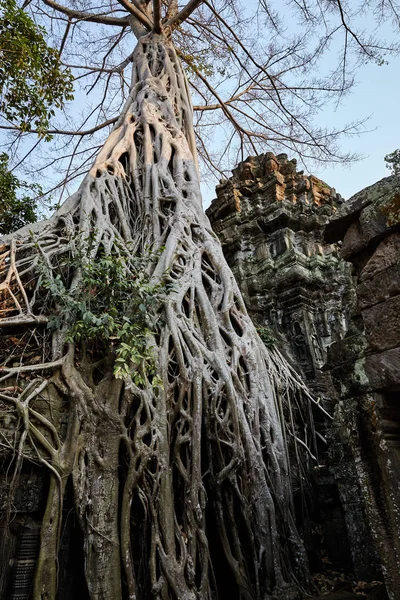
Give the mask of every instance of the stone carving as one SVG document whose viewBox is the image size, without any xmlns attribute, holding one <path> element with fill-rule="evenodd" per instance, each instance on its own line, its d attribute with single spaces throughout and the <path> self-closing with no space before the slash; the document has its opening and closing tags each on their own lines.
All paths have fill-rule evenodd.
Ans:
<svg viewBox="0 0 400 600">
<path fill-rule="evenodd" d="M 14 514 L 9 523 L 0 522 L 0 532 L 1 536 L 0 547 L 0 598 L 10 600 L 28 600 L 31 598 L 32 584 L 39 548 L 40 536 L 40 521 L 33 518 L 27 514 L 24 515 Z"/>
<path fill-rule="evenodd" d="M 241 163 L 233 172 L 232 178 L 217 187 L 217 195 L 207 212 L 215 231 L 221 239 L 226 257 L 237 278 L 252 318 L 259 327 L 271 329 L 276 342 L 306 379 L 308 386 L 332 413 L 337 405 L 335 419 L 330 423 L 319 422 L 319 435 L 329 441 L 329 452 L 323 446 L 314 484 L 318 500 L 314 517 L 322 530 L 330 560 L 339 567 L 350 568 L 360 580 L 377 578 L 388 565 L 378 557 L 378 549 L 372 538 L 373 514 L 366 504 L 365 474 L 361 470 L 360 450 L 363 446 L 359 432 L 356 439 L 349 439 L 343 432 L 354 429 L 361 409 L 352 403 L 342 406 L 339 396 L 350 397 L 355 393 L 342 390 L 364 385 L 367 376 L 353 353 L 366 347 L 363 331 L 356 333 L 356 349 L 351 345 L 357 325 L 357 315 L 350 324 L 350 315 L 355 303 L 355 293 L 348 263 L 343 262 L 362 250 L 370 257 L 361 260 L 356 315 L 361 305 L 370 347 L 380 351 L 379 359 L 362 354 L 362 364 L 377 387 L 382 384 L 382 368 L 387 380 L 399 384 L 399 358 L 390 355 L 399 351 L 400 342 L 398 297 L 400 286 L 395 265 L 399 240 L 393 232 L 396 199 L 383 209 L 392 221 L 391 230 L 385 238 L 387 219 L 375 214 L 370 193 L 361 192 L 350 207 L 331 187 L 314 177 L 296 171 L 296 162 L 287 160 L 287 156 L 268 153 Z M 390 444 L 394 445 L 393 403 L 386 400 L 384 426 L 390 434 Z M 332 345 L 341 359 L 340 366 L 332 366 L 337 386 L 331 382 L 329 355 L 333 356 Z M 370 403 L 363 411 L 366 431 L 372 431 Z M 367 249 L 381 235 L 385 236 L 372 256 Z M 378 460 L 371 445 L 368 467 Z M 374 283 L 372 273 L 381 272 L 379 283 Z M 379 188 L 382 196 L 387 197 L 388 186 Z M 378 310 L 381 301 L 386 300 L 385 312 Z M 328 222 L 329 237 L 324 238 L 324 231 Z M 391 453 L 391 464 L 400 463 Z M 340 250 L 340 239 L 344 237 L 343 246 Z"/>
<path fill-rule="evenodd" d="M 352 297 L 349 267 L 339 257 L 337 244 L 327 244 L 323 238 L 323 231 L 327 222 L 344 202 L 335 190 L 314 176 L 307 176 L 296 170 L 296 160 L 288 160 L 287 155 L 268 153 L 257 157 L 250 157 L 234 169 L 231 179 L 223 181 L 217 188 L 217 196 L 207 211 L 213 227 L 221 240 L 226 257 L 237 278 L 252 318 L 260 328 L 271 328 L 288 355 L 306 377 L 308 385 L 320 395 L 330 396 L 329 382 L 321 369 L 326 362 L 327 348 L 337 336 L 343 336 L 346 329 Z"/>
<path fill-rule="evenodd" d="M 12 463 L 9 456 L 2 461 L 3 472 L 0 476 L 0 598 L 10 600 L 29 600 L 39 547 L 41 516 L 43 512 L 43 506 L 44 492 L 47 484 L 45 472 L 33 465 L 29 465 L 27 461 L 22 465 L 22 472 L 18 475 L 16 489 L 10 490 L 12 483 Z"/>
<path fill-rule="evenodd" d="M 9 599 L 12 600 L 29 600 L 31 594 L 31 590 L 36 563 L 39 549 L 40 537 L 40 524 L 35 523 L 31 520 L 27 520 L 21 532 L 18 551 L 16 557 L 12 562 L 12 576 Z"/>
</svg>

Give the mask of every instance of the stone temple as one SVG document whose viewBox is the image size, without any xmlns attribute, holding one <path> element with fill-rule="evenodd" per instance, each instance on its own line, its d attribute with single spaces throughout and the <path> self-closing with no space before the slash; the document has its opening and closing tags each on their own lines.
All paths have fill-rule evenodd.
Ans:
<svg viewBox="0 0 400 600">
<path fill-rule="evenodd" d="M 226 258 L 237 279 L 249 311 L 265 344 L 277 346 L 300 375 L 325 412 L 315 411 L 319 452 L 313 471 L 313 488 L 302 518 L 302 532 L 314 573 L 342 573 L 343 579 L 359 582 L 350 594 L 335 597 L 348 600 L 359 597 L 400 599 L 400 184 L 400 177 L 389 177 L 362 191 L 346 202 L 328 185 L 319 179 L 297 170 L 296 161 L 282 154 L 267 153 L 238 164 L 230 179 L 222 181 L 207 213 L 215 232 L 220 238 Z M 5 536 L 4 522 L 7 518 L 8 467 L 9 461 L 7 442 L 15 428 L 0 401 L 0 409 L 3 413 L 0 449 L 2 469 L 0 475 L 0 600 L 29 600 L 38 551 L 40 525 L 47 482 L 40 464 L 22 470 L 12 509 L 13 518 Z M 60 574 L 58 600 L 78 599 L 84 586 L 82 542 L 73 511 L 72 489 L 67 488 L 64 505 L 62 542 L 59 554 Z"/>
<path fill-rule="evenodd" d="M 318 534 L 329 562 L 334 568 L 350 571 L 360 580 L 384 579 L 386 590 L 381 597 L 400 598 L 400 177 L 389 177 L 362 191 L 346 202 L 328 185 L 314 176 L 306 176 L 287 155 L 267 153 L 238 164 L 230 179 L 221 181 L 216 190 L 217 196 L 207 211 L 214 230 L 221 240 L 226 258 L 237 279 L 249 311 L 266 344 L 276 344 L 306 381 L 309 388 L 334 418 L 322 419 L 316 414 L 320 450 L 319 463 L 315 469 L 314 509 L 310 512 L 309 533 L 310 556 L 314 557 Z"/>
</svg>

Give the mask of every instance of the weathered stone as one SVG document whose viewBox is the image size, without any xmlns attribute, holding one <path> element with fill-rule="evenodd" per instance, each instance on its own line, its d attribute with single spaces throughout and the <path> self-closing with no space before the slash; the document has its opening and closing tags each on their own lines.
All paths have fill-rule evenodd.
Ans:
<svg viewBox="0 0 400 600">
<path fill-rule="evenodd" d="M 369 232 L 369 236 L 382 234 L 382 229 L 383 221 L 379 215 L 382 214 L 386 217 L 385 223 L 386 229 L 394 225 L 399 221 L 400 205 L 400 197 L 399 193 L 400 185 L 400 178 L 396 176 L 387 177 L 355 194 L 351 199 L 344 203 L 341 207 L 331 219 L 326 228 L 325 234 L 325 238 L 328 243 L 332 243 L 343 239 L 351 224 L 359 219 L 361 211 L 373 204 L 371 211 L 366 211 L 361 220 L 364 226 L 363 233 L 365 234 Z M 363 240 L 363 246 L 365 247 L 372 237 Z M 374 215 L 377 215 L 377 220 L 374 224 Z M 367 225 L 372 221 L 372 226 Z"/>
<path fill-rule="evenodd" d="M 331 348 L 331 370 L 342 398 L 338 419 L 343 423 L 342 438 L 353 457 L 370 529 L 373 533 L 389 596 L 393 600 L 399 597 L 400 582 L 400 340 L 400 236 L 398 231 L 400 223 L 400 178 L 391 176 L 359 193 L 343 207 L 327 227 L 326 237 L 329 242 L 343 238 L 342 255 L 352 262 L 356 286 L 357 306 L 353 313 L 350 329 L 353 333 Z"/>
<path fill-rule="evenodd" d="M 316 387 L 319 395 L 327 383 L 321 369 L 326 359 L 326 349 L 334 338 L 344 334 L 351 297 L 349 270 L 338 256 L 338 248 L 324 243 L 322 233 L 324 226 L 341 204 L 341 197 L 329 186 L 314 176 L 306 176 L 296 171 L 296 163 L 283 154 L 276 156 L 270 153 L 254 158 L 249 158 L 233 170 L 233 177 L 217 189 L 217 199 L 213 201 L 207 212 L 215 231 L 220 237 L 227 259 L 237 278 L 250 313 L 259 327 L 273 330 L 275 337 L 280 339 L 286 353 L 307 377 L 309 385 Z M 234 199 L 240 197 L 240 211 Z"/>
<path fill-rule="evenodd" d="M 370 390 L 376 390 L 396 388 L 399 384 L 400 380 L 400 347 L 396 347 L 381 353 L 368 356 L 365 359 L 364 366 L 364 370 L 369 382 Z M 399 410 L 400 408 L 400 393 L 399 395 Z"/>
<path fill-rule="evenodd" d="M 341 249 L 340 254 L 342 258 L 346 259 L 355 254 L 363 248 L 364 244 L 362 232 L 358 220 L 350 225 L 344 236 L 343 243 Z"/>
<path fill-rule="evenodd" d="M 362 316 L 365 327 L 365 335 L 368 345 L 368 352 L 380 352 L 398 346 L 400 342 L 400 295 L 390 298 L 385 301 L 370 307 L 362 311 Z"/>
<path fill-rule="evenodd" d="M 374 276 L 368 279 L 361 281 L 357 288 L 357 304 L 359 309 L 363 309 L 382 302 L 393 296 L 400 294 L 400 263 L 380 271 Z"/>
<path fill-rule="evenodd" d="M 360 273 L 359 280 L 361 282 L 394 265 L 400 265 L 400 234 L 396 232 L 388 236 L 383 240 L 379 244 L 372 256 L 368 261 Z"/>
<path fill-rule="evenodd" d="M 357 304 L 360 310 L 384 301 L 391 297 L 400 294 L 400 265 L 396 265 L 378 273 L 375 277 L 361 282 L 357 289 Z"/>
</svg>

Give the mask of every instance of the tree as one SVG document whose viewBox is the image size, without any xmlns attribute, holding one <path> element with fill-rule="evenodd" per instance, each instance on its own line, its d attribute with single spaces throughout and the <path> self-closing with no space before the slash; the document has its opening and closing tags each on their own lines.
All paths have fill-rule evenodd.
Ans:
<svg viewBox="0 0 400 600">
<path fill-rule="evenodd" d="M 400 175 L 400 150 L 396 149 L 391 153 L 387 154 L 384 158 L 386 165 L 386 166 L 389 170 L 390 168 L 391 174 L 396 176 Z"/>
<path fill-rule="evenodd" d="M 28 223 L 34 223 L 36 220 L 36 205 L 35 201 L 32 197 L 26 196 L 18 199 L 17 192 L 23 185 L 8 169 L 8 156 L 3 152 L 0 156 L 0 195 L 1 199 L 0 216 L 0 234 L 9 233 Z"/>
<path fill-rule="evenodd" d="M 4 366 L 0 374 L 0 397 L 13 433 L 2 441 L 16 457 L 9 466 L 11 491 L 16 489 L 23 462 L 36 461 L 47 470 L 49 479 L 33 593 L 34 600 L 56 598 L 58 558 L 66 487 L 72 485 L 76 513 L 82 530 L 85 577 L 90 598 L 183 600 L 220 598 L 257 599 L 298 597 L 308 580 L 307 560 L 295 523 L 293 487 L 303 487 L 309 459 L 313 458 L 313 432 L 308 393 L 276 349 L 265 348 L 248 316 L 239 291 L 201 206 L 196 147 L 189 87 L 178 53 L 208 87 L 196 54 L 174 48 L 173 36 L 185 43 L 185 24 L 190 23 L 194 32 L 201 21 L 204 33 L 224 20 L 211 3 L 191 0 L 181 9 L 175 0 L 146 2 L 120 0 L 127 15 L 88 13 L 47 0 L 44 4 L 67 20 L 65 38 L 73 23 L 97 23 L 133 31 L 139 41 L 131 57 L 133 75 L 123 109 L 78 191 L 48 221 L 28 226 L 3 239 L 0 258 Z M 242 143 L 249 135 L 231 113 L 233 101 L 221 101 L 217 90 L 209 90 L 219 101 L 217 109 L 229 118 Z M 275 106 L 281 106 L 275 77 L 268 76 L 262 63 L 256 67 L 269 83 Z M 309 135 L 297 116 L 284 107 L 292 133 L 297 130 Z M 239 39 L 236 48 L 223 48 L 240 62 Z M 195 10 L 206 10 L 199 21 L 191 22 Z M 11 355 L 4 349 L 13 338 Z M 289 454 L 298 459 L 291 467 Z"/>
<path fill-rule="evenodd" d="M 207 176 L 224 175 L 239 161 L 249 155 L 269 150 L 276 152 L 288 151 L 304 161 L 349 161 L 355 156 L 341 152 L 339 143 L 341 136 L 359 134 L 364 128 L 364 121 L 345 124 L 338 130 L 316 124 L 315 117 L 331 102 L 337 102 L 353 88 L 355 68 L 361 63 L 371 59 L 380 65 L 399 48 L 397 41 L 382 41 L 377 34 L 382 23 L 392 18 L 397 33 L 400 23 L 398 2 L 374 0 L 358 4 L 349 0 L 307 0 L 301 3 L 290 0 L 287 7 L 277 0 L 253 0 L 254 9 L 241 7 L 236 0 L 214 0 L 200 3 L 181 23 L 174 25 L 173 37 L 194 98 L 195 134 L 201 165 Z M 129 93 L 132 52 L 130 16 L 132 9 L 129 0 L 124 3 L 113 0 L 108 10 L 100 9 L 93 0 L 63 5 L 53 0 L 25 2 L 25 10 L 48 31 L 48 45 L 58 49 L 63 68 L 73 71 L 76 101 L 65 115 L 57 109 L 47 129 L 47 135 L 55 137 L 51 145 L 35 138 L 36 129 L 32 123 L 31 132 L 24 132 L 17 120 L 0 122 L 0 127 L 13 145 L 13 160 L 18 145 L 20 162 L 27 153 L 28 160 L 23 161 L 24 175 L 50 172 L 50 192 L 58 186 L 71 190 L 76 178 L 85 174 L 103 143 L 105 134 L 114 126 Z M 375 18 L 374 35 L 368 34 Z M 218 151 L 216 140 L 225 150 Z"/>
<path fill-rule="evenodd" d="M 0 0 L 0 7 L 2 14 L 0 21 L 0 112 L 6 120 L 17 125 L 21 131 L 29 131 L 33 129 L 41 136 L 50 139 L 50 134 L 47 133 L 50 118 L 55 114 L 54 107 L 62 108 L 65 101 L 73 99 L 72 92 L 73 88 L 72 75 L 69 69 L 63 69 L 60 64 L 58 51 L 46 45 L 44 28 L 39 26 L 28 16 L 26 12 L 17 6 L 15 0 Z"/>
<path fill-rule="evenodd" d="M 9 170 L 9 156 L 3 152 L 0 156 L 0 196 L 1 200 L 0 211 L 0 235 L 7 234 L 19 228 L 28 223 L 34 223 L 37 219 L 37 203 L 35 197 L 41 194 L 41 189 L 39 185 L 35 184 L 28 184 L 24 182 L 20 182 L 16 176 Z M 20 191 L 25 193 L 21 196 Z"/>
</svg>

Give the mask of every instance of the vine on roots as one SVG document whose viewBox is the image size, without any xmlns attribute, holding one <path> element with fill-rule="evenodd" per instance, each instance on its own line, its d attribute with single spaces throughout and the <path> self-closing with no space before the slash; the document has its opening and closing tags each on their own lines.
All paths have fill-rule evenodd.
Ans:
<svg viewBox="0 0 400 600">
<path fill-rule="evenodd" d="M 169 292 L 167 286 L 160 282 L 151 282 L 148 273 L 149 265 L 158 259 L 163 248 L 156 252 L 152 252 L 146 247 L 140 256 L 128 252 L 117 244 L 118 254 L 107 255 L 101 250 L 95 261 L 89 261 L 83 253 L 77 252 L 65 265 L 64 273 L 59 272 L 55 275 L 44 259 L 38 263 L 37 271 L 42 274 L 41 283 L 42 287 L 49 292 L 55 306 L 46 326 L 50 330 L 66 329 L 65 342 L 81 342 L 92 355 L 111 351 L 115 353 L 113 373 L 117 379 L 122 379 L 130 374 L 136 385 L 144 385 L 146 376 L 153 386 L 162 385 L 162 381 L 156 374 L 155 354 L 152 345 L 152 338 L 159 327 L 161 318 L 159 310 L 163 296 Z M 74 286 L 68 288 L 68 273 L 79 271 L 80 277 Z M 90 240 L 86 250 L 90 252 Z"/>
<path fill-rule="evenodd" d="M 0 400 L 7 413 L 8 424 L 2 442 L 14 458 L 15 478 L 26 459 L 41 463 L 49 475 L 33 589 L 33 600 L 52 600 L 57 594 L 60 539 L 66 483 L 71 481 L 76 512 L 82 533 L 86 584 L 91 598 L 154 600 L 260 600 L 297 597 L 308 581 L 307 559 L 295 524 L 294 493 L 305 491 L 308 469 L 316 454 L 310 395 L 275 347 L 266 349 L 250 320 L 237 285 L 223 255 L 221 247 L 202 209 L 189 93 L 186 78 L 170 40 L 155 34 L 141 37 L 134 53 L 131 93 L 122 114 L 78 192 L 68 200 L 51 219 L 4 238 L 0 251 L 0 326 L 5 333 L 1 339 Z"/>
</svg>

